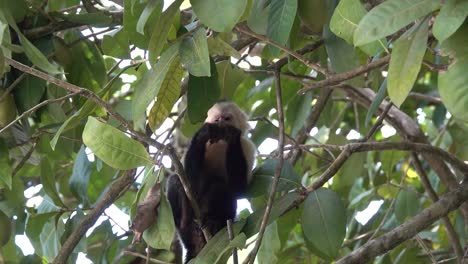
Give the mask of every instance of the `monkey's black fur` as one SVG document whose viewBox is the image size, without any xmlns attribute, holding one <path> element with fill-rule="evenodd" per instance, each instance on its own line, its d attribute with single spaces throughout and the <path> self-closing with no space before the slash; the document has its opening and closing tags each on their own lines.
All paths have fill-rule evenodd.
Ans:
<svg viewBox="0 0 468 264">
<path fill-rule="evenodd" d="M 248 175 L 247 162 L 241 144 L 241 131 L 231 125 L 212 123 L 205 123 L 201 129 L 196 133 L 191 142 L 184 163 L 185 169 L 189 182 L 201 211 L 201 225 L 214 235 L 225 226 L 228 219 L 235 219 L 237 200 L 245 193 L 248 182 Z M 185 262 L 195 257 L 203 247 L 205 243 L 201 229 L 195 221 L 194 213 L 189 203 L 181 183 L 177 175 L 172 175 L 168 180 L 168 189 L 167 196 L 172 208 L 175 223 L 182 241 L 187 251 Z M 227 146 L 224 171 L 213 171 L 205 159 L 205 155 L 207 142 L 214 143 L 221 141 L 225 141 Z"/>
</svg>

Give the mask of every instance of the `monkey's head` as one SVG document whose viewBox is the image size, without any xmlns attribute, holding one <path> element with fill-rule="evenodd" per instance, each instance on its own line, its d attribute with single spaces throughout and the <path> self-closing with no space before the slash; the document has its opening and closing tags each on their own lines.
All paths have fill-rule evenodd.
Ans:
<svg viewBox="0 0 468 264">
<path fill-rule="evenodd" d="M 207 113 L 207 117 L 204 123 L 216 123 L 230 125 L 235 127 L 242 131 L 243 135 L 250 127 L 247 122 L 248 118 L 246 114 L 234 103 L 229 101 L 220 101 L 215 104 L 209 109 Z"/>
</svg>

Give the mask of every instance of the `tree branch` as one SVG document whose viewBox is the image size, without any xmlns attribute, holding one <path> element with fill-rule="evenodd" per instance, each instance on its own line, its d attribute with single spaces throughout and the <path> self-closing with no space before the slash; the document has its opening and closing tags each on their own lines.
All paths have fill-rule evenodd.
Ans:
<svg viewBox="0 0 468 264">
<path fill-rule="evenodd" d="M 278 118 L 279 123 L 278 150 L 278 163 L 276 167 L 275 172 L 274 178 L 271 185 L 267 205 L 263 216 L 256 243 L 253 250 L 249 254 L 244 263 L 248 263 L 253 264 L 261 244 L 268 222 L 277 188 L 281 174 L 282 169 L 284 161 L 283 153 L 284 145 L 284 121 L 283 106 L 281 90 L 280 72 L 280 68 L 276 68 L 275 80 L 276 82 L 276 95 Z"/>
<path fill-rule="evenodd" d="M 351 79 L 357 76 L 375 69 L 387 64 L 390 60 L 390 56 L 386 56 L 386 57 L 379 59 L 368 64 L 360 66 L 350 71 L 345 72 L 332 75 L 327 78 L 327 79 L 310 84 L 303 88 L 298 91 L 298 94 L 303 94 L 310 91 L 314 89 L 321 88 L 321 87 L 335 85 L 347 80 Z"/>
<path fill-rule="evenodd" d="M 122 191 L 133 182 L 133 170 L 129 170 L 123 172 L 121 176 L 113 183 L 111 185 L 107 191 L 102 195 L 102 199 L 96 203 L 95 207 L 84 217 L 83 221 L 78 224 L 67 239 L 59 251 L 53 262 L 55 264 L 62 264 L 66 263 L 67 259 L 86 232 L 97 220 L 107 207 L 109 207 L 113 202 L 119 198 Z"/>
<path fill-rule="evenodd" d="M 436 202 L 403 224 L 381 236 L 368 242 L 361 247 L 355 250 L 345 257 L 335 262 L 338 264 L 364 263 L 371 260 L 375 257 L 385 253 L 407 240 L 413 237 L 423 230 L 429 227 L 434 222 L 457 208 L 467 200 L 468 200 L 468 182 L 464 182 L 452 191 L 442 196 L 440 200 Z"/>
</svg>

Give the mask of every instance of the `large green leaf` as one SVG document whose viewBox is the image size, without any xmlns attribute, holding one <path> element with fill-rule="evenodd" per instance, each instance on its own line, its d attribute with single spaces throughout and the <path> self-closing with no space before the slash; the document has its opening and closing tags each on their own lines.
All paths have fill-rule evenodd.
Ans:
<svg viewBox="0 0 468 264">
<path fill-rule="evenodd" d="M 390 0 L 383 3 L 374 8 L 359 22 L 358 27 L 354 33 L 354 43 L 357 47 L 382 38 L 393 33 L 407 25 L 413 21 L 426 15 L 440 7 L 440 0 Z"/>
<path fill-rule="evenodd" d="M 0 249 L 5 245 L 7 244 L 10 239 L 12 233 L 11 222 L 10 218 L 1 210 L 0 211 L 0 227 L 2 228 L 2 232 L 0 234 Z"/>
<path fill-rule="evenodd" d="M 285 45 L 289 37 L 290 32 L 292 28 L 296 14 L 297 8 L 297 0 L 272 0 L 271 2 L 269 14 L 268 18 L 267 35 L 270 39 L 280 44 L 281 45 Z"/>
<path fill-rule="evenodd" d="M 153 106 L 150 112 L 148 119 L 149 124 L 150 128 L 154 131 L 160 126 L 169 115 L 174 105 L 178 99 L 180 95 L 181 85 L 181 80 L 184 75 L 184 72 L 178 57 L 173 62 L 162 84 L 157 97 L 156 101 Z"/>
<path fill-rule="evenodd" d="M 396 198 L 395 207 L 395 213 L 396 219 L 400 222 L 398 223 L 403 223 L 409 218 L 417 214 L 420 208 L 419 201 L 418 197 L 416 192 L 412 190 L 400 190 Z"/>
<path fill-rule="evenodd" d="M 466 69 L 468 69 L 468 45 L 465 44 L 468 43 L 468 23 L 465 23 L 459 30 L 442 44 L 442 50 L 445 54 L 449 54 L 453 61 L 446 72 L 439 73 L 438 86 L 440 95 L 442 100 L 449 111 L 453 116 L 466 122 L 468 122 L 468 113 L 467 109 L 468 101 L 468 74 L 466 74 Z"/>
<path fill-rule="evenodd" d="M 135 168 L 140 166 L 153 164 L 152 160 L 145 148 L 138 142 L 130 138 L 119 130 L 115 128 L 100 122 L 95 117 L 89 117 L 82 134 L 83 143 L 92 150 L 94 154 L 110 166 L 114 168 L 123 170 Z"/>
<path fill-rule="evenodd" d="M 264 161 L 262 165 L 253 171 L 253 176 L 252 181 L 249 186 L 249 190 L 248 192 L 250 196 L 258 196 L 263 195 L 268 193 L 269 187 L 273 181 L 275 175 L 275 171 L 279 160 L 267 159 L 269 160 Z M 276 191 L 288 191 L 302 186 L 300 182 L 300 178 L 291 163 L 284 161 L 278 185 Z"/>
<path fill-rule="evenodd" d="M 425 20 L 411 28 L 414 32 L 405 35 L 395 42 L 390 61 L 388 76 L 388 93 L 393 103 L 399 107 L 407 97 L 413 86 L 416 80 L 421 67 L 422 62 L 426 49 L 428 37 L 428 20 Z"/>
<path fill-rule="evenodd" d="M 206 114 L 208 110 L 219 98 L 221 93 L 218 79 L 218 75 L 214 61 L 211 61 L 211 77 L 200 77 L 189 75 L 188 85 L 187 100 L 187 112 L 189 119 L 192 124 L 204 121 Z"/>
<path fill-rule="evenodd" d="M 255 32 L 259 34 L 266 35 L 267 31 L 269 14 L 270 12 L 270 0 L 255 0 L 257 1 L 253 1 L 252 8 L 250 15 L 247 21 L 247 24 L 250 29 Z"/>
<path fill-rule="evenodd" d="M 315 253 L 328 259 L 332 259 L 338 256 L 338 253 L 346 233 L 346 210 L 340 198 L 336 193 L 329 189 L 321 188 L 309 194 L 304 204 L 302 219 L 302 228 L 308 247 Z"/>
<path fill-rule="evenodd" d="M 191 36 L 185 37 L 181 43 L 179 51 L 182 64 L 184 65 L 191 75 L 198 76 L 198 77 L 211 75 L 210 70 L 210 59 L 208 49 L 207 40 L 204 28 L 200 28 Z"/>
<path fill-rule="evenodd" d="M 173 61 L 177 57 L 179 46 L 178 41 L 164 52 L 159 60 L 144 76 L 135 87 L 135 95 L 133 99 L 132 110 L 135 125 L 135 128 L 141 131 L 144 131 L 146 109 L 149 104 L 155 97 L 158 93 L 160 88 Z"/>
<path fill-rule="evenodd" d="M 234 1 L 230 0 L 191 0 L 192 7 L 195 13 L 202 23 L 206 25 L 212 29 L 218 32 L 224 32 L 231 31 L 242 15 L 247 4 L 247 0 L 238 0 Z"/>
<path fill-rule="evenodd" d="M 278 232 L 279 232 L 279 226 L 276 220 L 268 226 L 265 230 L 264 236 L 261 245 L 259 249 L 257 259 L 258 257 L 258 263 L 265 263 L 274 264 L 278 263 L 278 256 L 281 250 L 281 244 Z"/>
<path fill-rule="evenodd" d="M 334 12 L 330 22 L 330 30 L 338 36 L 342 38 L 347 42 L 352 45 L 353 43 L 353 36 L 356 29 L 360 20 L 365 16 L 367 12 L 359 0 L 343 0 L 339 2 L 339 3 Z M 360 47 L 363 51 L 369 55 L 374 56 L 386 48 L 386 39 L 380 39 L 376 41 L 365 45 Z"/>
<path fill-rule="evenodd" d="M 160 15 L 157 23 L 153 27 L 152 34 L 148 44 L 148 49 L 151 61 L 155 60 L 160 54 L 164 46 L 167 42 L 167 38 L 172 24 L 182 2 L 182 0 L 176 0 Z"/>
<path fill-rule="evenodd" d="M 441 9 L 434 22 L 432 29 L 433 34 L 438 40 L 442 42 L 453 34 L 463 23 L 468 14 L 468 1 L 460 0 L 446 0 Z"/>
</svg>

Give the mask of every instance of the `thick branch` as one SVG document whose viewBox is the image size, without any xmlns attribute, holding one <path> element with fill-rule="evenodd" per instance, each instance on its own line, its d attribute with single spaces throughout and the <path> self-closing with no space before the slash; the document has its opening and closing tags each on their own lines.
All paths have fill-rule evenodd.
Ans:
<svg viewBox="0 0 468 264">
<path fill-rule="evenodd" d="M 76 227 L 67 239 L 59 251 L 56 257 L 53 262 L 55 264 L 59 264 L 66 263 L 67 259 L 86 232 L 97 220 L 107 207 L 111 205 L 114 201 L 118 199 L 123 190 L 133 182 L 133 170 L 129 170 L 124 172 L 109 188 L 102 198 L 95 206 Z"/>
<path fill-rule="evenodd" d="M 468 200 L 468 182 L 465 182 L 455 189 L 441 197 L 439 201 L 436 202 L 403 224 L 389 232 L 379 237 L 368 242 L 345 257 L 335 262 L 338 264 L 365 263 L 380 255 L 385 253 L 407 240 L 410 239 L 416 235 L 421 231 L 429 227 L 431 224 L 455 209 Z"/>
</svg>

